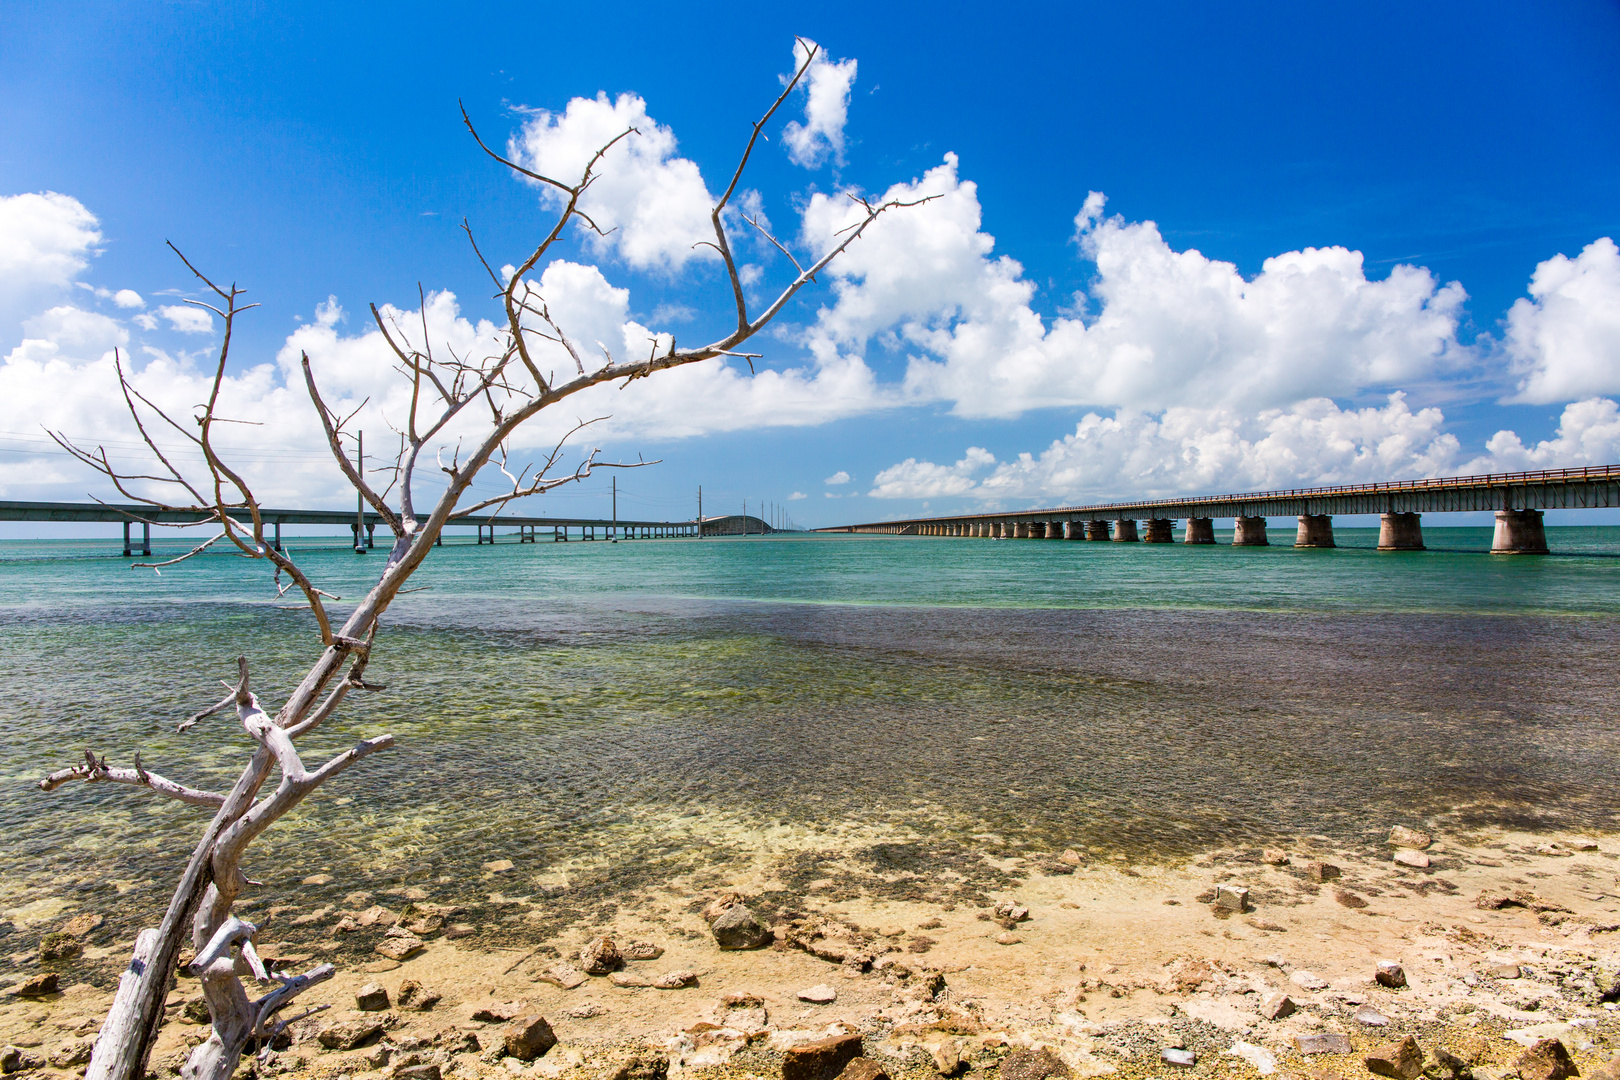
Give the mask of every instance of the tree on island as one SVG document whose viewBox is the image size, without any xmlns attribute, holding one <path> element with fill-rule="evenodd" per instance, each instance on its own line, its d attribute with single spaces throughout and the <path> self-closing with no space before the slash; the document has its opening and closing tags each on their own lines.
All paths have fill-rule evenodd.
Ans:
<svg viewBox="0 0 1620 1080">
<path fill-rule="evenodd" d="M 739 351 L 884 212 L 927 200 L 873 202 L 851 192 L 852 222 L 823 254 L 802 264 L 758 222 L 741 217 L 791 260 L 797 274 L 764 310 L 751 316 L 727 230 L 728 209 L 763 129 L 805 76 L 819 49 L 801 40 L 795 75 L 753 128 L 730 183 L 712 209 L 713 246 L 726 270 L 735 308 L 736 326 L 717 341 L 695 349 L 653 348 L 646 358 L 588 366 L 551 313 L 530 276 L 572 223 L 605 236 L 579 204 L 611 147 L 640 133 L 629 128 L 596 151 L 575 183 L 538 173 L 489 149 L 463 109 L 463 120 L 480 149 L 504 167 L 554 193 L 563 209 L 523 263 L 497 274 L 473 241 L 473 249 L 493 281 L 505 311 L 498 349 L 479 359 L 429 345 L 424 298 L 422 343 L 413 343 L 373 306 L 372 314 L 412 391 L 407 415 L 397 419 L 401 438 L 385 490 L 376 490 L 343 447 L 353 415 L 340 417 L 323 400 L 306 353 L 301 360 L 304 381 L 334 459 L 349 483 L 394 535 L 378 581 L 338 626 L 327 612 L 330 595 L 266 537 L 260 504 L 242 475 L 215 449 L 215 426 L 235 421 L 217 411 L 237 316 L 249 309 L 236 285 L 223 288 L 185 261 L 218 302 L 191 301 L 220 315 L 225 325 L 209 397 L 188 423 L 178 422 L 142 394 L 119 363 L 119 378 L 128 409 L 155 463 L 140 472 L 121 468 L 101 446 L 90 451 L 53 432 L 62 447 L 109 479 L 121 495 L 156 512 L 182 511 L 219 528 L 216 535 L 175 559 L 147 566 L 179 563 L 220 543 L 239 556 L 271 563 L 282 592 L 298 588 L 313 616 L 322 652 L 279 708 L 269 711 L 250 687 L 248 659 L 239 657 L 237 677 L 223 700 L 178 725 L 182 732 L 210 715 L 232 710 L 257 748 L 229 792 L 201 791 L 146 770 L 137 751 L 131 767 L 116 767 L 87 749 L 84 763 L 52 773 L 39 783 L 48 792 L 74 780 L 132 784 L 215 812 L 186 865 L 159 927 L 141 930 L 94 1049 L 86 1080 L 139 1080 L 163 1019 L 163 1004 L 188 935 L 195 954 L 187 970 L 199 979 L 212 1021 L 212 1035 L 192 1052 L 181 1074 L 188 1080 L 227 1080 L 250 1045 L 265 1048 L 297 1018 L 282 1013 L 302 991 L 334 976 L 329 963 L 295 976 L 268 969 L 255 951 L 256 926 L 234 915 L 234 904 L 250 883 L 239 866 L 251 842 L 323 783 L 370 754 L 393 745 L 391 734 L 367 739 L 314 769 L 306 767 L 294 743 L 333 716 L 350 692 L 381 690 L 364 676 L 376 645 L 379 619 L 432 550 L 446 524 L 584 478 L 596 468 L 641 464 L 604 462 L 593 449 L 573 471 L 557 469 L 566 435 L 536 469 L 509 472 L 506 459 L 514 433 L 537 414 L 590 387 L 618 379 L 623 384 L 665 370 L 724 356 L 753 360 L 760 354 Z M 416 505 L 414 485 L 420 460 L 467 410 L 489 412 L 469 453 L 458 442 L 449 463 L 435 457 L 447 488 L 424 514 Z M 476 478 L 493 464 L 509 482 L 498 495 L 462 504 Z M 165 452 L 151 433 L 165 424 L 188 440 L 196 468 Z M 545 372 L 535 354 L 537 339 L 561 347 L 572 361 L 574 372 Z M 267 992 L 253 998 L 242 980 L 248 975 Z M 276 769 L 281 779 L 268 795 L 260 792 Z"/>
</svg>

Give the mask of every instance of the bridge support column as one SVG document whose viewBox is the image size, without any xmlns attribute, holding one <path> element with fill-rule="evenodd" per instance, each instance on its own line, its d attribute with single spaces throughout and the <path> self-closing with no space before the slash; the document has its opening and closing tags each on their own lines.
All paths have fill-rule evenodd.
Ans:
<svg viewBox="0 0 1620 1080">
<path fill-rule="evenodd" d="M 366 547 L 368 551 L 375 548 L 375 534 L 376 522 L 368 522 L 366 530 Z M 491 543 L 493 543 L 493 536 L 494 528 L 492 524 L 491 529 Z"/>
<path fill-rule="evenodd" d="M 1140 538 L 1138 534 L 1137 523 L 1135 519 L 1116 519 L 1115 524 L 1113 542 L 1138 542 Z"/>
<path fill-rule="evenodd" d="M 1105 520 L 1092 520 L 1085 522 L 1084 526 L 1085 538 L 1089 541 L 1107 541 L 1110 537 L 1110 523 Z"/>
<path fill-rule="evenodd" d="M 1212 518 L 1203 517 L 1191 517 L 1187 519 L 1186 530 L 1183 542 L 1187 544 L 1207 544 L 1211 545 L 1215 543 Z"/>
<path fill-rule="evenodd" d="M 1424 550 L 1420 521 L 1421 515 L 1416 513 L 1386 513 L 1381 516 L 1378 550 L 1384 551 L 1405 550 Z"/>
<path fill-rule="evenodd" d="M 1027 523 L 1023 522 L 1012 523 L 1012 536 L 1015 538 L 1029 538 L 1029 527 Z"/>
<path fill-rule="evenodd" d="M 1173 543 L 1173 519 L 1148 519 L 1145 523 L 1145 533 L 1143 540 L 1148 543 Z"/>
<path fill-rule="evenodd" d="M 1294 547 L 1299 548 L 1335 548 L 1335 543 L 1332 530 L 1332 515 L 1300 515 Z"/>
<path fill-rule="evenodd" d="M 281 523 L 278 521 L 274 523 L 274 537 L 273 544 L 274 550 L 280 552 L 284 550 L 283 548 L 281 534 Z"/>
<path fill-rule="evenodd" d="M 1052 521 L 1047 523 L 1046 530 L 1046 539 L 1064 539 L 1064 523 L 1059 521 Z"/>
<path fill-rule="evenodd" d="M 123 524 L 123 557 L 130 557 L 135 554 L 131 538 L 131 523 L 126 520 Z M 151 552 L 150 545 L 150 523 L 142 522 L 142 537 L 140 554 L 144 556 L 150 556 Z"/>
<path fill-rule="evenodd" d="M 1270 546 L 1266 535 L 1266 519 L 1263 515 L 1249 517 L 1241 516 L 1235 519 L 1233 546 Z"/>
<path fill-rule="evenodd" d="M 1064 537 L 1066 540 L 1077 541 L 1084 539 L 1084 522 L 1072 520 L 1064 523 Z"/>
<path fill-rule="evenodd" d="M 1496 512 L 1492 553 L 1511 553 L 1544 554 L 1549 552 L 1545 536 L 1542 510 L 1503 510 Z"/>
<path fill-rule="evenodd" d="M 365 554 L 367 550 L 361 538 L 361 528 L 358 522 L 349 525 L 353 536 L 353 549 L 356 553 Z"/>
</svg>

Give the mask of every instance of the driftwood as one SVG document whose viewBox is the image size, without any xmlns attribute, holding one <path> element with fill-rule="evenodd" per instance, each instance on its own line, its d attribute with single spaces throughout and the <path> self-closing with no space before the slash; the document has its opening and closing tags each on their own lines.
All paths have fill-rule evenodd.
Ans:
<svg viewBox="0 0 1620 1080">
<path fill-rule="evenodd" d="M 711 213 L 715 248 L 727 271 L 737 323 L 723 338 L 696 349 L 653 351 L 645 358 L 588 366 L 551 314 L 530 277 L 571 223 L 596 229 L 579 205 L 609 147 L 638 133 L 625 131 L 600 149 L 573 184 L 541 175 L 490 150 L 463 109 L 467 128 L 481 150 L 510 170 L 561 193 L 564 205 L 552 226 L 515 271 L 503 279 L 472 245 L 497 287 L 505 317 L 501 349 L 479 359 L 433 350 L 425 337 L 419 346 L 372 307 L 374 317 L 412 391 L 408 414 L 394 421 L 402 440 L 381 492 L 347 455 L 348 422 L 325 403 L 306 354 L 302 366 L 306 390 L 320 417 L 332 457 L 349 482 L 394 534 L 379 580 L 337 626 L 326 603 L 332 596 L 315 585 L 291 554 L 268 543 L 260 505 L 244 478 L 215 451 L 214 428 L 233 421 L 217 411 L 236 319 L 249 308 L 235 284 L 223 289 L 174 251 L 213 295 L 212 302 L 190 301 L 218 314 L 225 324 L 211 394 L 194 416 L 177 421 L 141 394 L 120 362 L 116 365 L 125 401 L 154 464 L 139 472 L 116 466 L 104 448 L 85 449 L 60 433 L 51 434 L 69 453 L 109 479 L 124 498 L 157 511 L 183 510 L 217 527 L 218 534 L 176 559 L 145 566 L 172 565 L 222 544 L 242 557 L 272 564 L 280 594 L 296 586 L 312 615 L 321 648 L 310 669 L 272 714 L 251 689 L 246 657 L 224 699 L 177 725 L 184 732 L 210 716 L 230 711 L 257 747 L 229 792 L 202 791 L 147 770 L 136 752 L 131 767 L 113 766 L 87 749 L 84 762 L 49 774 L 38 786 L 49 792 L 74 781 L 126 784 L 215 811 L 183 872 L 159 926 L 141 931 L 86 1074 L 88 1080 L 139 1080 L 163 1017 L 163 1001 L 188 937 L 195 954 L 189 972 L 200 980 L 212 1020 L 212 1036 L 193 1051 L 181 1074 L 189 1080 L 227 1080 L 249 1046 L 265 1047 L 291 1021 L 282 1014 L 301 992 L 333 976 L 324 964 L 296 976 L 266 969 L 253 945 L 258 928 L 233 914 L 234 903 L 251 884 L 240 869 L 245 851 L 256 837 L 326 781 L 394 740 L 389 734 L 367 739 L 312 770 L 306 767 L 294 744 L 333 715 L 351 692 L 382 690 L 364 679 L 382 615 L 429 554 L 446 523 L 590 476 L 593 469 L 648 464 L 603 462 L 594 449 L 571 471 L 557 471 L 562 442 L 536 467 L 508 469 L 507 450 L 514 431 L 541 411 L 601 382 L 636 380 L 666 369 L 724 356 L 757 358 L 739 348 L 777 316 L 783 306 L 886 211 L 915 203 L 872 203 L 851 194 L 859 212 L 831 250 L 801 264 L 775 237 L 765 236 L 792 259 L 796 274 L 767 307 L 751 315 L 725 226 L 726 210 L 764 128 L 801 80 L 817 52 L 805 45 L 803 64 L 753 129 L 730 183 Z M 470 407 L 488 410 L 488 423 L 469 453 L 457 441 L 449 465 L 442 461 L 446 429 Z M 419 514 L 413 485 L 423 452 L 430 449 L 448 487 L 425 512 Z M 511 483 L 500 495 L 461 505 L 476 476 L 493 463 Z M 575 370 L 560 377 L 544 371 L 530 346 L 533 339 L 548 340 L 567 352 Z M 151 431 L 164 425 L 187 440 L 186 458 L 163 450 Z M 274 771 L 280 780 L 267 795 L 262 791 Z M 244 978 L 264 989 L 250 997 Z"/>
</svg>

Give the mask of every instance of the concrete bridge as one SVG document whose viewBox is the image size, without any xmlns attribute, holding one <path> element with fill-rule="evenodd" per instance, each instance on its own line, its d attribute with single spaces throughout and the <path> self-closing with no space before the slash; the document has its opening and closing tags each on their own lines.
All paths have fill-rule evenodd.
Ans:
<svg viewBox="0 0 1620 1080">
<path fill-rule="evenodd" d="M 679 538 L 700 536 L 760 534 L 773 530 L 763 520 L 738 516 L 705 518 L 701 525 L 696 521 L 646 521 L 613 519 L 561 518 L 501 514 L 468 516 L 452 522 L 452 526 L 473 526 L 477 531 L 477 544 L 495 544 L 497 525 L 515 529 L 519 543 L 532 543 L 545 536 L 556 543 L 570 540 Z M 198 525 L 207 521 L 199 514 L 156 510 L 135 504 L 70 503 L 0 501 L 0 521 L 69 522 L 103 522 L 123 525 L 123 555 L 151 555 L 150 533 L 151 525 Z M 298 510 L 262 508 L 261 516 L 267 526 L 273 526 L 273 544 L 280 550 L 282 525 L 323 525 L 350 529 L 357 552 L 374 548 L 376 528 L 384 522 L 374 511 Z M 131 525 L 140 527 L 141 539 L 132 539 Z"/>
<path fill-rule="evenodd" d="M 1214 544 L 1214 519 L 1232 519 L 1234 546 L 1266 546 L 1267 516 L 1298 516 L 1295 547 L 1333 547 L 1332 516 L 1336 514 L 1381 514 L 1379 550 L 1423 550 L 1421 514 L 1494 510 L 1496 520 L 1492 551 L 1502 553 L 1547 553 L 1543 510 L 1620 507 L 1620 465 L 1353 485 L 929 518 L 842 526 L 816 531 L 871 534 L 1172 543 L 1175 521 L 1185 520 L 1184 544 Z"/>
</svg>

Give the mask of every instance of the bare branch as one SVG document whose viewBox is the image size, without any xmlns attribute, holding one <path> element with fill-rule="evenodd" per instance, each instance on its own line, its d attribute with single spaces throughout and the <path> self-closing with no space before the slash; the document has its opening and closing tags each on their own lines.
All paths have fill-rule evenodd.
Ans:
<svg viewBox="0 0 1620 1080">
<path fill-rule="evenodd" d="M 219 807 L 226 800 L 223 794 L 192 788 L 146 770 L 142 766 L 139 752 L 135 756 L 135 766 L 131 769 L 108 767 L 104 758 L 98 760 L 87 750 L 86 763 L 53 772 L 38 782 L 38 787 L 43 791 L 50 792 L 73 780 L 81 780 L 89 783 L 109 782 L 143 786 L 155 792 L 192 805 Z"/>
</svg>

